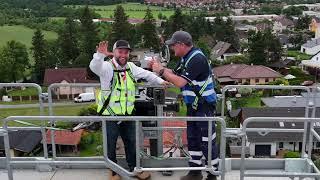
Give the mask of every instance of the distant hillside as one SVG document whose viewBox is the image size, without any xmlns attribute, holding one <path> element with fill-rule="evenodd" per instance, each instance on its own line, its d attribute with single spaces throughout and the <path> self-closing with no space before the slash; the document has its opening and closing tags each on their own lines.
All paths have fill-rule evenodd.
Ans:
<svg viewBox="0 0 320 180">
<path fill-rule="evenodd" d="M 28 28 L 24 26 L 18 26 L 14 25 L 16 26 L 1 26 L 0 29 L 0 36 L 1 34 L 0 43 L 0 47 L 4 46 L 7 42 L 7 41 L 14 40 L 18 41 L 26 45 L 28 48 L 31 47 L 32 36 L 33 36 L 35 30 L 33 29 Z M 53 32 L 47 31 L 43 31 L 45 39 L 50 40 L 55 39 L 57 38 L 57 34 Z"/>
</svg>

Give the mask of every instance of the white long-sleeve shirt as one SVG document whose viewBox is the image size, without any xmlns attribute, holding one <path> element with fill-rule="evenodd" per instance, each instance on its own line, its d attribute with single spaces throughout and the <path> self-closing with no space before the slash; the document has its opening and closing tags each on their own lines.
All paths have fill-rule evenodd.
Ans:
<svg viewBox="0 0 320 180">
<path fill-rule="evenodd" d="M 113 71 L 112 62 L 104 61 L 105 55 L 101 53 L 97 52 L 98 53 L 94 53 L 93 58 L 91 61 L 89 66 L 92 71 L 100 77 L 101 89 L 102 90 L 109 90 L 110 88 L 110 83 L 113 77 Z M 154 73 L 137 66 L 133 63 L 131 63 L 131 71 L 133 75 L 136 80 L 140 79 L 144 79 L 148 81 L 149 83 L 154 84 L 160 84 L 164 82 L 164 80 L 156 75 Z M 122 70 L 127 68 L 127 65 L 123 67 L 122 67 L 118 64 L 114 58 L 112 60 L 118 70 Z"/>
</svg>

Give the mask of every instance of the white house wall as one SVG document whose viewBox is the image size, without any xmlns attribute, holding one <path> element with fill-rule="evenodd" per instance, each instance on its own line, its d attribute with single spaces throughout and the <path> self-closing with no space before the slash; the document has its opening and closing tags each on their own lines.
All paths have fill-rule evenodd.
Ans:
<svg viewBox="0 0 320 180">
<path fill-rule="evenodd" d="M 320 51 L 320 45 L 318 45 L 312 48 L 308 48 L 308 47 L 301 46 L 301 52 L 304 53 L 305 53 L 309 55 L 314 55 Z M 304 50 L 305 48 L 305 52 Z"/>
<path fill-rule="evenodd" d="M 288 142 L 284 142 L 283 145 L 283 149 L 289 150 L 293 151 L 294 149 L 294 144 L 295 143 L 291 144 Z M 299 149 L 299 144 L 297 141 L 296 144 L 295 150 L 298 151 Z M 278 142 L 277 144 L 279 144 Z"/>
<path fill-rule="evenodd" d="M 231 57 L 235 56 L 242 55 L 241 53 L 227 53 L 223 54 L 224 58 L 222 60 L 221 56 L 217 57 L 217 60 L 222 62 L 226 60 Z"/>
</svg>

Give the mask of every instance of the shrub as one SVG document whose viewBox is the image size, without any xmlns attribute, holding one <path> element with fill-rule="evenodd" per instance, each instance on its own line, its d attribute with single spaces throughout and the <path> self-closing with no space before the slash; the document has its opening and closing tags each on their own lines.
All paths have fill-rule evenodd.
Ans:
<svg viewBox="0 0 320 180">
<path fill-rule="evenodd" d="M 85 107 L 80 110 L 78 114 L 80 116 L 96 115 L 97 115 L 97 104 L 91 104 L 87 107 Z"/>
<path fill-rule="evenodd" d="M 316 159 L 314 162 L 315 165 L 319 170 L 320 166 L 320 159 Z"/>
<path fill-rule="evenodd" d="M 300 153 L 298 152 L 293 151 L 289 151 L 285 153 L 284 158 L 299 158 L 300 157 Z"/>
<path fill-rule="evenodd" d="M 247 96 L 251 94 L 252 92 L 252 88 L 251 88 L 242 87 L 238 89 L 238 93 L 239 93 L 243 96 Z"/>
<path fill-rule="evenodd" d="M 0 99 L 2 96 L 6 96 L 7 94 L 6 89 L 5 88 L 1 88 L 0 91 Z"/>
<path fill-rule="evenodd" d="M 94 142 L 94 138 L 95 139 L 93 134 L 91 133 L 89 133 L 81 137 L 81 140 L 80 145 L 83 146 L 90 145 Z"/>
</svg>

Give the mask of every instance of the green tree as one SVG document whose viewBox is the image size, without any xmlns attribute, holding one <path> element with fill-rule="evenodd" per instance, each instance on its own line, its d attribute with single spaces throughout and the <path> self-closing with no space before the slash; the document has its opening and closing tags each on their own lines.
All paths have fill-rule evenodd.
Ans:
<svg viewBox="0 0 320 180">
<path fill-rule="evenodd" d="M 80 54 L 75 61 L 74 65 L 81 67 L 88 67 L 89 61 L 92 55 L 95 51 L 95 48 L 98 42 L 99 42 L 97 28 L 96 30 L 96 26 L 93 21 L 93 16 L 88 7 L 89 6 L 86 6 L 83 11 L 80 18 L 81 25 L 80 26 Z"/>
<path fill-rule="evenodd" d="M 158 51 L 160 47 L 160 42 L 156 29 L 155 20 L 153 17 L 151 10 L 148 8 L 146 12 L 146 14 L 144 18 L 144 22 L 141 25 L 142 43 L 142 47 L 147 48 L 152 48 Z"/>
<path fill-rule="evenodd" d="M 47 67 L 47 58 L 48 50 L 46 46 L 46 42 L 43 35 L 41 30 L 39 29 L 38 29 L 34 32 L 34 36 L 32 38 L 32 45 L 33 57 L 35 62 L 34 64 L 33 73 L 35 76 L 35 81 L 40 84 L 42 84 L 44 76 L 46 65 Z"/>
<path fill-rule="evenodd" d="M 158 14 L 158 19 L 162 20 L 163 18 L 164 20 L 163 16 L 164 16 L 160 11 Z"/>
<path fill-rule="evenodd" d="M 0 64 L 1 72 L 0 70 L 1 81 L 4 82 L 16 82 L 24 77 L 24 75 L 23 77 L 25 70 L 30 66 L 28 56 L 27 49 L 25 45 L 19 42 L 13 41 L 8 41 L 1 51 L 0 56 Z"/>
<path fill-rule="evenodd" d="M 131 33 L 132 35 L 131 30 L 132 30 L 131 26 L 128 21 L 128 17 L 125 13 L 123 7 L 120 5 L 118 5 L 115 10 L 114 13 L 114 23 L 112 24 L 112 28 L 111 33 L 109 39 L 109 45 L 113 45 L 117 40 L 123 39 L 129 41 L 130 43 L 132 38 Z"/>
<path fill-rule="evenodd" d="M 254 64 L 261 65 L 265 65 L 268 63 L 279 61 L 282 55 L 283 50 L 281 44 L 276 36 L 271 33 L 271 30 L 267 30 L 263 32 L 259 31 L 257 33 L 253 32 L 250 32 L 248 45 L 249 47 L 249 51 L 248 49 L 249 54 L 250 62 Z"/>
<path fill-rule="evenodd" d="M 288 17 L 293 16 L 297 16 L 302 15 L 303 10 L 305 6 L 289 6 L 288 8 L 284 9 L 283 9 L 282 13 Z"/>
<path fill-rule="evenodd" d="M 264 32 L 264 36 L 265 48 L 267 55 L 267 63 L 271 63 L 279 61 L 281 59 L 283 51 L 282 46 L 278 38 L 273 34 L 272 34 L 271 30 L 268 30 Z"/>
<path fill-rule="evenodd" d="M 185 16 L 185 17 L 189 23 L 188 24 L 187 31 L 191 34 L 194 41 L 198 41 L 199 38 L 205 35 L 206 35 L 207 31 L 207 22 L 205 18 L 200 16 L 195 17 L 193 16 Z"/>
<path fill-rule="evenodd" d="M 61 51 L 59 40 L 49 40 L 45 43 L 48 45 L 46 45 L 48 49 L 47 59 L 46 68 L 50 68 L 61 67 L 65 67 L 68 65 L 61 65 L 63 64 L 61 59 L 63 58 Z"/>
<path fill-rule="evenodd" d="M 170 37 L 175 31 L 181 30 L 185 30 L 186 26 L 186 21 L 185 23 L 186 16 L 182 14 L 182 12 L 180 8 L 176 8 L 174 13 L 169 19 L 166 24 L 165 32 L 164 33 L 166 37 Z"/>
<path fill-rule="evenodd" d="M 215 20 L 212 26 L 213 26 L 213 31 L 215 39 L 221 41 L 227 42 L 232 44 L 234 47 L 239 48 L 240 48 L 239 38 L 238 37 L 235 31 L 234 25 L 231 19 L 230 18 L 225 21 L 221 18 L 223 17 L 218 16 Z"/>
<path fill-rule="evenodd" d="M 306 16 L 299 17 L 297 21 L 297 24 L 295 28 L 299 30 L 303 30 L 308 29 L 312 19 L 311 18 L 311 17 L 306 15 Z"/>
<path fill-rule="evenodd" d="M 59 46 L 61 49 L 61 65 L 63 66 L 67 66 L 74 63 L 80 52 L 78 47 L 77 30 L 78 30 L 77 26 L 72 17 L 70 17 L 70 16 L 66 18 L 64 28 L 59 34 Z"/>
<path fill-rule="evenodd" d="M 248 43 L 249 48 L 248 50 L 251 63 L 256 64 L 265 64 L 266 60 L 265 45 L 263 41 L 263 34 L 261 31 L 257 31 L 259 32 L 252 34 L 253 35 L 249 36 Z"/>
<path fill-rule="evenodd" d="M 200 38 L 196 43 L 197 47 L 201 49 L 204 54 L 205 54 L 207 58 L 210 58 L 210 52 L 211 52 L 210 48 L 206 42 L 203 38 Z"/>
</svg>

